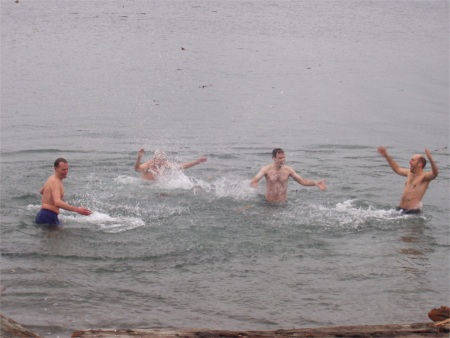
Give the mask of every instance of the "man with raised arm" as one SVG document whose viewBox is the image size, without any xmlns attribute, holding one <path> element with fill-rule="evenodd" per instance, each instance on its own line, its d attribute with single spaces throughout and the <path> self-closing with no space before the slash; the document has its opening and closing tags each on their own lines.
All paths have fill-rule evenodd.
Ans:
<svg viewBox="0 0 450 338">
<path fill-rule="evenodd" d="M 326 190 L 325 180 L 314 181 L 303 178 L 299 175 L 291 168 L 285 165 L 285 156 L 284 151 L 280 148 L 275 148 L 272 152 L 273 163 L 263 167 L 257 175 L 252 179 L 251 183 L 252 187 L 256 188 L 260 179 L 264 177 L 266 178 L 266 192 L 265 197 L 268 202 L 275 203 L 283 203 L 287 201 L 287 189 L 289 176 L 291 177 L 298 183 L 304 186 L 315 186 L 322 190 Z"/>
<path fill-rule="evenodd" d="M 67 160 L 63 158 L 57 158 L 54 163 L 54 174 L 48 178 L 48 179 L 41 189 L 40 194 L 42 195 L 41 204 L 41 208 L 36 217 L 36 223 L 38 224 L 59 225 L 60 223 L 58 216 L 61 208 L 69 211 L 76 212 L 79 214 L 87 216 L 91 214 L 91 211 L 83 207 L 75 207 L 64 202 L 64 188 L 62 180 L 68 176 L 69 166 Z"/>
<path fill-rule="evenodd" d="M 159 150 L 155 151 L 153 159 L 147 161 L 141 164 L 142 157 L 146 151 L 140 148 L 137 159 L 135 163 L 135 171 L 142 173 L 142 178 L 148 180 L 154 180 L 166 170 L 169 169 L 175 169 L 182 170 L 187 169 L 199 164 L 207 161 L 207 157 L 201 157 L 194 161 L 178 164 L 167 161 L 166 156 L 164 152 Z"/>
<path fill-rule="evenodd" d="M 384 147 L 379 147 L 378 151 L 387 161 L 394 172 L 402 176 L 406 176 L 406 181 L 402 196 L 398 207 L 396 208 L 403 214 L 415 214 L 420 213 L 422 206 L 422 199 L 426 192 L 431 181 L 435 179 L 438 175 L 438 168 L 433 160 L 429 150 L 425 148 L 425 153 L 431 165 L 431 171 L 425 173 L 424 168 L 427 163 L 427 161 L 423 155 L 417 154 L 412 156 L 409 162 L 410 168 L 401 168 L 394 159 L 393 160 Z"/>
</svg>

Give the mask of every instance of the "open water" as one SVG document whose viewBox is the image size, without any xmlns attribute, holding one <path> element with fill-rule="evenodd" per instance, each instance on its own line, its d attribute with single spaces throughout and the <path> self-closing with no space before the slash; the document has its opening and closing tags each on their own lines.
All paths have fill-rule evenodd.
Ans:
<svg viewBox="0 0 450 338">
<path fill-rule="evenodd" d="M 196 1 L 95 0 L 87 1 L 1 0 L 1 312 L 46 337 L 68 337 L 73 330 L 96 328 L 154 328 L 271 329 L 339 325 L 425 322 L 429 309 L 449 303 L 449 1 L 262 0 Z M 424 211 L 420 216 L 401 216 L 394 210 L 399 201 L 405 178 L 395 175 L 376 150 L 382 144 L 401 165 L 407 167 L 410 156 L 429 147 L 441 172 L 423 199 Z M 65 201 L 94 210 L 89 218 L 63 211 L 60 216 L 65 229 L 59 232 L 34 226 L 34 217 L 40 207 L 39 189 L 53 171 L 52 162 L 59 156 L 69 159 L 70 171 L 65 183 Z M 290 182 L 287 206 L 271 206 L 263 201 L 264 180 L 256 191 L 249 188 L 249 182 L 262 166 L 271 162 L 271 149 L 284 147 L 288 164 L 307 179 L 327 179 L 327 192 Z M 147 160 L 155 149 L 164 149 L 173 161 L 184 162 L 206 155 L 208 162 L 153 182 L 142 181 L 133 169 L 137 151 L 144 146 Z"/>
</svg>

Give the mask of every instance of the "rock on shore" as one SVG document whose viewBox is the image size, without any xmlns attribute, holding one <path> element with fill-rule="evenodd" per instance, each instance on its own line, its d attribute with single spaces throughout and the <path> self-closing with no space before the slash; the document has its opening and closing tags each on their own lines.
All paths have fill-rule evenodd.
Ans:
<svg viewBox="0 0 450 338">
<path fill-rule="evenodd" d="M 3 338 L 41 338 L 40 336 L 32 332 L 25 328 L 21 325 L 13 320 L 0 314 L 0 337 Z"/>
</svg>

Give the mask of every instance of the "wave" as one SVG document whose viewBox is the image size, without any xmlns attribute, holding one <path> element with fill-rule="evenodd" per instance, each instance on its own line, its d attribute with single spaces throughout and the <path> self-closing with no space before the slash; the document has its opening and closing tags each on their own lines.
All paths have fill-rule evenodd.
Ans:
<svg viewBox="0 0 450 338">
<path fill-rule="evenodd" d="M 122 216 L 114 217 L 107 214 L 101 212 L 95 211 L 89 216 L 84 216 L 73 213 L 69 214 L 62 210 L 58 217 L 63 225 L 68 222 L 82 224 L 92 224 L 96 225 L 105 232 L 110 233 L 118 233 L 126 231 L 131 230 L 144 226 L 145 222 L 141 218 L 137 217 Z M 31 204 L 26 207 L 27 210 L 32 211 L 38 211 L 41 206 L 39 205 L 31 205 Z"/>
<path fill-rule="evenodd" d="M 326 207 L 322 205 L 316 205 L 314 207 L 324 219 L 325 222 L 334 227 L 338 227 L 358 229 L 360 228 L 374 226 L 391 226 L 393 221 L 397 220 L 414 219 L 427 219 L 422 215 L 403 215 L 395 209 L 381 209 L 368 205 L 366 206 L 358 205 L 359 201 L 353 199 L 338 203 L 332 207 Z"/>
<path fill-rule="evenodd" d="M 241 180 L 231 179 L 227 177 L 222 177 L 217 180 L 213 183 L 213 187 L 215 195 L 220 198 L 229 197 L 239 200 L 247 200 L 256 196 L 258 191 L 250 186 L 250 180 Z"/>
<path fill-rule="evenodd" d="M 27 204 L 26 210 L 31 211 L 36 211 L 40 210 L 41 206 L 39 203 L 39 205 L 33 204 L 29 204 L 28 206 Z"/>
<path fill-rule="evenodd" d="M 125 175 L 120 175 L 114 179 L 115 183 L 125 185 L 135 185 L 137 186 L 141 184 L 142 183 L 142 179 L 139 179 L 141 178 Z"/>
<path fill-rule="evenodd" d="M 99 212 L 94 212 L 89 216 L 67 215 L 61 215 L 61 221 L 68 221 L 80 223 L 88 223 L 97 225 L 102 231 L 109 233 L 119 233 L 135 229 L 144 226 L 145 222 L 141 219 L 136 217 L 129 217 L 123 216 L 115 217 Z"/>
<path fill-rule="evenodd" d="M 46 149 L 30 149 L 14 151 L 2 151 L 2 155 L 6 155 L 25 154 L 36 154 L 55 153 L 92 153 L 89 151 L 71 150 L 63 149 L 65 150 L 54 148 L 48 148 Z"/>
<path fill-rule="evenodd" d="M 255 197 L 257 194 L 256 190 L 250 186 L 250 180 L 246 179 L 239 179 L 227 177 L 221 177 L 214 179 L 210 177 L 209 181 L 187 176 L 183 171 L 171 170 L 168 173 L 160 177 L 155 181 L 146 181 L 136 177 L 121 175 L 113 180 L 118 184 L 132 186 L 139 186 L 146 183 L 157 189 L 168 190 L 192 190 L 194 194 L 202 192 L 214 194 L 213 195 L 218 198 L 224 198 L 228 197 L 238 200 L 246 200 Z"/>
</svg>

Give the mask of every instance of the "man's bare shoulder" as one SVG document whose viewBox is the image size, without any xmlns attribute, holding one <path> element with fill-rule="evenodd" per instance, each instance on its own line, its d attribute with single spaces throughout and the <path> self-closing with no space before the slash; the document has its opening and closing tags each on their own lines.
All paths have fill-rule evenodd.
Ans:
<svg viewBox="0 0 450 338">
<path fill-rule="evenodd" d="M 293 168 L 289 167 L 286 166 L 286 171 L 289 176 L 297 179 L 302 179 L 301 177 Z"/>
<path fill-rule="evenodd" d="M 59 180 L 53 175 L 49 177 L 45 185 L 50 185 L 48 186 L 56 184 Z"/>
<path fill-rule="evenodd" d="M 261 168 L 261 172 L 265 172 L 265 173 L 269 171 L 269 170 L 273 168 L 273 164 L 270 164 L 266 165 Z"/>
<path fill-rule="evenodd" d="M 295 173 L 295 170 L 291 167 L 284 165 L 282 169 L 285 171 L 290 173 L 291 174 Z"/>
<path fill-rule="evenodd" d="M 55 187 L 59 186 L 61 183 L 62 182 L 58 179 L 53 175 L 49 177 L 43 186 L 43 191 L 50 190 L 51 190 Z"/>
</svg>

